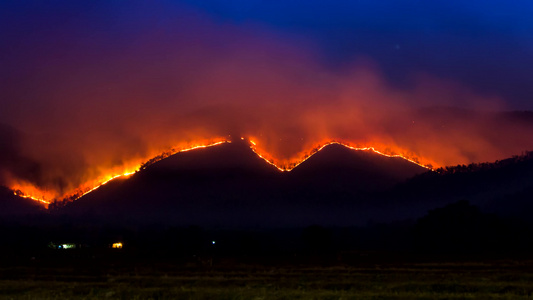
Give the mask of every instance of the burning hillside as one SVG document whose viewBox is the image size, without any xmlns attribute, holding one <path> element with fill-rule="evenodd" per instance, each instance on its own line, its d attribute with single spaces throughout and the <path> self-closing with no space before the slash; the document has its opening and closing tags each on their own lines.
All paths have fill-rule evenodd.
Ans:
<svg viewBox="0 0 533 300">
<path fill-rule="evenodd" d="M 64 195 L 54 196 L 50 193 L 47 199 L 46 191 L 41 191 L 30 185 L 26 186 L 15 184 L 10 187 L 14 191 L 15 195 L 25 198 L 29 198 L 42 203 L 47 206 L 54 201 L 73 201 L 93 191 L 114 179 L 121 177 L 126 177 L 131 175 L 148 166 L 177 153 L 178 153 L 215 146 L 226 143 L 232 143 L 228 140 L 217 139 L 213 142 L 205 144 L 196 144 L 188 148 L 176 149 L 174 148 L 168 151 L 162 153 L 142 163 L 137 165 L 123 173 L 112 172 L 97 179 L 91 182 L 86 183 L 81 187 Z M 418 162 L 418 158 L 413 158 L 395 153 L 384 153 L 372 147 L 356 147 L 336 141 L 330 141 L 315 147 L 311 151 L 301 153 L 298 159 L 287 160 L 277 159 L 258 147 L 257 143 L 250 139 L 248 142 L 251 149 L 255 154 L 266 162 L 272 165 L 278 170 L 283 172 L 292 170 L 327 146 L 335 144 L 341 145 L 353 151 L 369 151 L 387 157 L 401 158 L 414 164 L 430 169 L 430 166 L 425 166 Z M 242 141 L 245 138 L 241 137 Z"/>
<path fill-rule="evenodd" d="M 17 34 L 2 35 L 8 47 L 2 47 L 0 86 L 2 103 L 0 133 L 0 184 L 8 187 L 20 195 L 46 203 L 58 199 L 74 199 L 116 177 L 133 173 L 146 164 L 180 151 L 242 137 L 254 142 L 253 149 L 259 155 L 282 170 L 292 169 L 327 143 L 338 142 L 356 149 L 370 149 L 384 155 L 403 157 L 421 165 L 436 167 L 502 159 L 533 148 L 533 121 L 529 118 L 502 117 L 497 112 L 507 108 L 501 96 L 474 89 L 451 79 L 416 70 L 403 76 L 403 85 L 393 84 L 378 62 L 363 54 L 356 54 L 340 68 L 333 68 L 324 63 L 323 54 L 314 40 L 253 24 L 242 26 L 213 19 L 183 5 L 151 4 L 146 6 L 132 3 L 128 9 L 119 9 L 121 17 L 111 17 L 113 9 L 104 4 L 94 6 L 103 14 L 96 20 L 84 9 L 77 14 L 41 14 L 41 10 L 20 18 L 5 16 L 10 28 L 20 26 Z M 107 29 L 89 32 L 87 27 Z M 461 107 L 452 110 L 441 107 Z"/>
</svg>

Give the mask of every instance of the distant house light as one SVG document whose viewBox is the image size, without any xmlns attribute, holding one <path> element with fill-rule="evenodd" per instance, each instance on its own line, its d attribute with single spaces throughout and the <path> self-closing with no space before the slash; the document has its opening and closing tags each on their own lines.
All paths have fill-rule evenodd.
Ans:
<svg viewBox="0 0 533 300">
<path fill-rule="evenodd" d="M 56 249 L 74 249 L 79 247 L 79 245 L 72 243 L 57 244 L 52 242 L 51 241 L 48 245 L 49 248 Z"/>
<path fill-rule="evenodd" d="M 116 242 L 118 243 L 113 243 L 112 246 L 112 248 L 116 249 L 120 249 L 123 248 L 123 244 L 120 242 Z"/>
</svg>

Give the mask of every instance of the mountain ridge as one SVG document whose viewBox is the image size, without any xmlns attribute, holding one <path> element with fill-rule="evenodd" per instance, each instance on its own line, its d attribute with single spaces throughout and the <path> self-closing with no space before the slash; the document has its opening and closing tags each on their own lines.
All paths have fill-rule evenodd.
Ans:
<svg viewBox="0 0 533 300">
<path fill-rule="evenodd" d="M 367 219 L 382 220 L 406 219 L 422 215 L 429 210 L 464 198 L 490 212 L 504 211 L 509 214 L 524 213 L 515 207 L 530 207 L 524 201 L 531 195 L 533 174 L 533 152 L 494 162 L 448 167 L 437 172 L 428 171 L 400 158 L 392 158 L 376 154 L 371 151 L 354 151 L 347 147 L 337 144 L 328 145 L 310 157 L 290 172 L 282 172 L 256 155 L 246 142 L 222 144 L 218 147 L 211 147 L 196 151 L 181 152 L 144 168 L 130 177 L 118 177 L 76 201 L 61 207 L 53 207 L 51 214 L 82 215 L 86 214 L 103 215 L 104 219 L 118 216 L 117 220 L 127 218 L 166 222 L 185 224 L 207 224 L 211 226 L 242 223 L 253 224 L 307 225 L 317 223 L 340 225 L 363 222 Z M 21 199 L 5 188 L 9 201 L 32 202 L 28 199 Z M 28 206 L 26 212 L 37 213 L 33 206 Z M 395 168 L 403 170 L 403 176 L 398 177 Z M 11 209 L 7 206 L 2 212 L 7 216 Z M 509 207 L 505 207 L 504 203 L 514 203 Z"/>
<path fill-rule="evenodd" d="M 141 216 L 149 211 L 169 215 L 168 219 L 178 216 L 183 220 L 191 221 L 212 219 L 222 223 L 244 218 L 248 221 L 257 221 L 287 223 L 293 218 L 310 221 L 329 206 L 337 213 L 345 206 L 350 206 L 354 198 L 361 198 L 354 202 L 363 204 L 363 196 L 379 188 L 388 188 L 399 182 L 427 170 L 417 165 L 406 162 L 402 159 L 386 157 L 369 151 L 353 151 L 341 145 L 330 145 L 311 157 L 291 172 L 279 172 L 275 167 L 265 163 L 262 158 L 256 155 L 246 143 L 228 143 L 213 147 L 176 154 L 146 168 L 122 181 L 113 181 L 67 205 L 60 211 L 79 214 L 89 210 L 118 214 L 125 210 L 130 211 L 130 215 L 137 215 Z M 403 170 L 401 174 L 387 175 L 388 170 Z M 279 215 L 279 211 L 286 211 L 288 215 Z M 379 165 L 383 166 L 373 171 L 372 167 Z M 332 211 L 329 218 L 335 218 Z M 284 221 L 272 221 L 277 218 Z M 146 205 L 149 201 L 154 206 Z"/>
</svg>

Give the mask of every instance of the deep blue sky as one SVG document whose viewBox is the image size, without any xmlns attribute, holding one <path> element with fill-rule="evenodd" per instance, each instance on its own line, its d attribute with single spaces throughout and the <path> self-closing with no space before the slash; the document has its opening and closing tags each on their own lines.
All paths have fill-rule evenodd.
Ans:
<svg viewBox="0 0 533 300">
<path fill-rule="evenodd" d="M 455 80 L 467 85 L 481 93 L 496 94 L 504 98 L 515 109 L 533 109 L 533 2 L 529 1 L 377 1 L 370 0 L 356 1 L 272 1 L 244 0 L 236 1 L 212 0 L 208 1 L 185 1 L 190 5 L 207 12 L 221 21 L 243 24 L 250 22 L 264 23 L 278 30 L 292 32 L 318 41 L 327 62 L 333 67 L 342 68 L 343 64 L 360 55 L 368 56 L 375 60 L 393 83 L 402 84 L 411 72 L 425 72 L 442 78 Z"/>
<path fill-rule="evenodd" d="M 372 59 L 379 67 L 391 84 L 399 86 L 408 85 L 413 75 L 423 73 L 442 79 L 456 81 L 482 95 L 503 97 L 511 109 L 533 109 L 533 1 L 388 1 L 365 0 L 307 1 L 212 0 L 200 1 L 185 0 L 148 2 L 136 1 L 25 1 L 3 1 L 0 5 L 0 39 L 3 45 L 1 64 L 4 69 L 18 68 L 17 56 L 35 46 L 47 49 L 64 46 L 53 40 L 48 43 L 42 39 L 42 33 L 61 32 L 66 27 L 77 27 L 72 35 L 78 35 L 76 43 L 81 44 L 90 40 L 91 36 L 106 32 L 106 38 L 115 43 L 141 30 L 145 23 L 136 23 L 135 17 L 163 22 L 182 9 L 185 5 L 213 19 L 217 23 L 246 27 L 252 24 L 280 33 L 312 41 L 321 57 L 321 63 L 333 70 L 341 71 L 355 59 L 362 56 Z M 164 7 L 164 15 L 149 9 L 150 5 Z M 58 41 L 63 42 L 76 37 L 60 36 Z M 5 77 L 14 76 L 12 72 L 3 71 L 1 75 Z M 148 8 L 139 10 L 143 5 Z"/>
</svg>

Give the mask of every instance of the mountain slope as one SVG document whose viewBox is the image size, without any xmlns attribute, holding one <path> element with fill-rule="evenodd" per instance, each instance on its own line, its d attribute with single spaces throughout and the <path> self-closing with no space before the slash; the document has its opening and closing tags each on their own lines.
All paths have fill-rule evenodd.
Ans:
<svg viewBox="0 0 533 300">
<path fill-rule="evenodd" d="M 38 203 L 30 199 L 19 197 L 13 194 L 13 192 L 7 188 L 0 186 L 0 217 L 7 218 L 39 213 L 44 211 L 44 207 Z"/>
<path fill-rule="evenodd" d="M 398 158 L 389 158 L 367 151 L 354 151 L 339 145 L 329 145 L 290 172 L 281 172 L 258 157 L 244 141 L 202 149 L 179 153 L 148 167 L 127 179 L 113 181 L 61 209 L 60 213 L 80 215 L 90 213 L 101 217 L 135 221 L 228 226 L 245 226 L 249 225 L 266 226 L 299 225 L 313 223 L 336 223 L 351 222 L 351 212 L 358 207 L 367 205 L 366 196 L 377 189 L 385 189 L 426 169 Z"/>
<path fill-rule="evenodd" d="M 392 186 L 397 183 L 427 171 L 428 170 L 401 158 L 389 157 L 383 156 L 370 151 L 356 151 L 339 144 L 331 144 L 326 147 L 305 161 L 291 172 L 291 176 L 298 180 L 302 180 L 315 185 L 320 185 L 331 180 L 337 182 L 339 186 L 343 185 L 361 190 L 370 190 L 387 188 Z"/>
<path fill-rule="evenodd" d="M 384 202 L 399 202 L 410 207 L 419 207 L 419 211 L 426 211 L 433 208 L 465 199 L 487 211 L 500 214 L 528 217 L 533 206 L 533 152 L 528 152 L 523 155 L 491 163 L 464 165 L 444 168 L 438 172 L 429 172 L 416 176 L 404 183 L 397 186 L 382 196 Z"/>
</svg>

